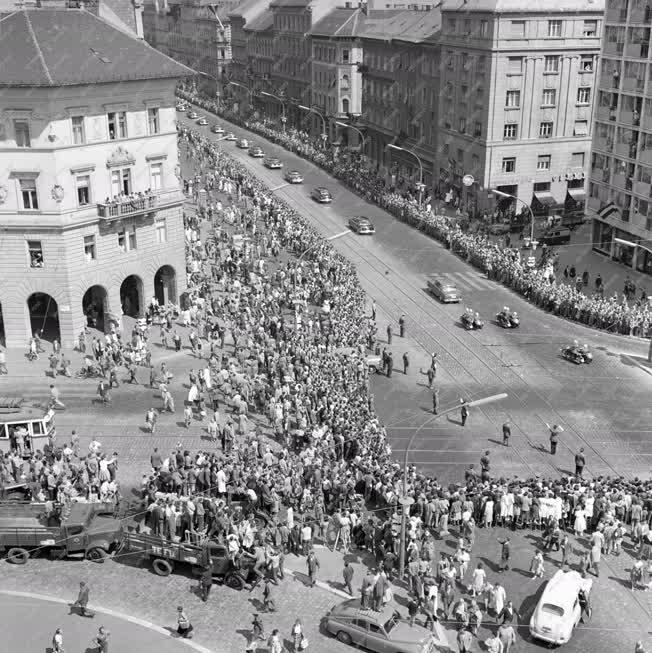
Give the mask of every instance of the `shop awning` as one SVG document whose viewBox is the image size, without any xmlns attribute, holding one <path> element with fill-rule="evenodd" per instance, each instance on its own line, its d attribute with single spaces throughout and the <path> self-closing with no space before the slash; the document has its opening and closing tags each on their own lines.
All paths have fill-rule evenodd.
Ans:
<svg viewBox="0 0 652 653">
<path fill-rule="evenodd" d="M 540 191 L 534 193 L 534 197 L 542 206 L 551 208 L 554 207 L 559 206 L 559 204 L 552 194 L 548 191 Z"/>
<path fill-rule="evenodd" d="M 586 194 L 584 188 L 570 188 L 566 190 L 568 194 L 575 202 L 584 202 L 586 198 Z"/>
</svg>

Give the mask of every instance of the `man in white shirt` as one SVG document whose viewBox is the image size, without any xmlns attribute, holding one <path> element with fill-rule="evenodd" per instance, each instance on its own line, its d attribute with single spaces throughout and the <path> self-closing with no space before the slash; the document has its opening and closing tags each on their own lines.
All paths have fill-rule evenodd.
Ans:
<svg viewBox="0 0 652 653">
<path fill-rule="evenodd" d="M 311 548 L 312 540 L 312 531 L 311 526 L 306 522 L 301 528 L 301 539 L 303 550 L 304 555 L 308 555 Z"/>
</svg>

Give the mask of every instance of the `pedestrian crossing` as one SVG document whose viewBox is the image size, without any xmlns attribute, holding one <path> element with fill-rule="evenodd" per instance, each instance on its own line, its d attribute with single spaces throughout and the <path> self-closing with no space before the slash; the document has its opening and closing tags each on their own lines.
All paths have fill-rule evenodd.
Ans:
<svg viewBox="0 0 652 653">
<path fill-rule="evenodd" d="M 497 286 L 496 282 L 488 280 L 486 275 L 476 271 L 468 272 L 446 272 L 441 274 L 462 292 L 495 291 Z"/>
</svg>

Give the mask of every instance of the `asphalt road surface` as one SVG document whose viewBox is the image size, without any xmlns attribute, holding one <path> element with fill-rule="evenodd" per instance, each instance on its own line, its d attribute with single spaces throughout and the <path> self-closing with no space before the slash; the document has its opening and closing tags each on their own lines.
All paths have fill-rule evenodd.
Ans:
<svg viewBox="0 0 652 653">
<path fill-rule="evenodd" d="M 632 477 L 649 474 L 652 451 L 652 410 L 645 399 L 652 384 L 652 378 L 632 361 L 645 359 L 648 344 L 641 340 L 602 333 L 543 312 L 500 284 L 490 280 L 434 240 L 395 219 L 392 215 L 359 197 L 318 167 L 254 134 L 220 119 L 221 126 L 262 146 L 265 152 L 279 157 L 287 169 L 297 169 L 306 178 L 303 185 L 286 184 L 281 171 L 269 169 L 230 142 L 223 141 L 220 147 L 245 165 L 292 207 L 310 219 L 327 238 L 344 231 L 351 215 L 369 216 L 376 228 L 375 236 L 346 235 L 333 241 L 334 246 L 356 264 L 363 287 L 377 303 L 380 339 L 386 338 L 386 325 L 392 323 L 394 331 L 392 346 L 396 368 L 402 368 L 402 354 L 407 351 L 411 361 L 408 376 L 396 372 L 391 379 L 379 376 L 374 383 L 376 406 L 387 427 L 395 454 L 401 454 L 413 430 L 431 419 L 432 398 L 422 371 L 429 364 L 430 352 L 437 351 L 441 367 L 437 382 L 440 389 L 440 410 L 456 404 L 460 398 L 477 398 L 506 391 L 508 399 L 473 411 L 464 428 L 457 415 L 425 424 L 414 444 L 411 456 L 423 469 L 449 480 L 459 480 L 469 463 L 476 463 L 486 448 L 493 452 L 492 472 L 508 475 L 557 474 L 574 471 L 573 455 L 583 446 L 587 460 L 586 474 Z M 443 273 L 458 286 L 463 295 L 462 305 L 443 305 L 426 293 L 426 276 L 433 273 Z M 575 339 L 588 343 L 595 353 L 593 364 L 577 366 L 562 359 L 558 350 Z M 492 318 L 505 305 L 521 315 L 520 330 L 502 330 Z M 458 320 L 466 305 L 479 312 L 486 324 L 482 331 L 467 332 Z M 560 424 L 564 430 L 556 456 L 550 456 L 547 424 Z M 325 186 L 335 195 L 332 204 L 322 206 L 309 197 L 315 186 Z M 501 426 L 508 419 L 512 425 L 511 447 L 501 447 Z M 407 338 L 397 337 L 399 314 L 406 313 Z M 207 127 L 198 127 L 179 113 L 180 121 L 217 140 Z"/>
</svg>

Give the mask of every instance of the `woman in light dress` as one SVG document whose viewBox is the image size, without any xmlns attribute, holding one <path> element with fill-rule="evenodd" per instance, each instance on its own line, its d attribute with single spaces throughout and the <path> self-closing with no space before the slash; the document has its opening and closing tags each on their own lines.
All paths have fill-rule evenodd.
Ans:
<svg viewBox="0 0 652 653">
<path fill-rule="evenodd" d="M 486 573 L 481 562 L 477 566 L 475 570 L 473 571 L 471 583 L 469 589 L 471 593 L 474 598 L 478 595 L 482 594 L 486 583 Z"/>
<path fill-rule="evenodd" d="M 586 513 L 584 508 L 580 506 L 576 509 L 575 514 L 574 530 L 576 537 L 582 537 L 586 529 L 587 526 L 586 521 Z"/>
<path fill-rule="evenodd" d="M 494 511 L 494 502 L 492 497 L 488 497 L 484 505 L 483 514 L 483 525 L 486 529 L 493 525 Z"/>
</svg>

